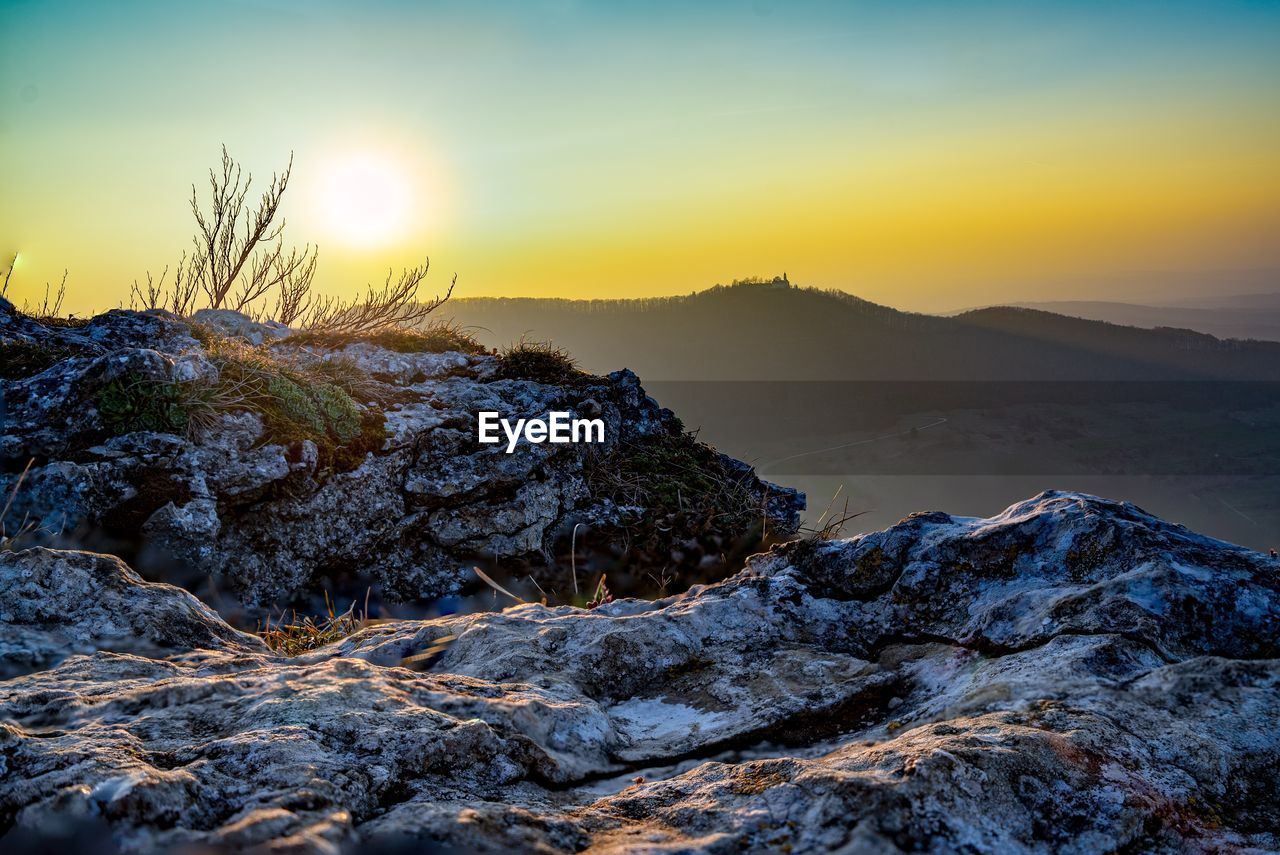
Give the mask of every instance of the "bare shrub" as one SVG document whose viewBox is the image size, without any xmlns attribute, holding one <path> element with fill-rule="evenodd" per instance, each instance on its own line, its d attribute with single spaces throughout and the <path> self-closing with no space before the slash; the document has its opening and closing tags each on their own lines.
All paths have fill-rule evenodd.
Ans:
<svg viewBox="0 0 1280 855">
<path fill-rule="evenodd" d="M 146 274 L 146 283 L 143 287 L 136 279 L 131 286 L 130 307 L 137 310 L 160 309 L 167 310 L 181 317 L 187 316 L 195 310 L 198 296 L 198 281 L 192 270 L 185 251 L 175 270 L 175 276 L 171 285 L 166 289 L 164 282 L 170 270 L 167 266 L 156 280 L 149 270 Z"/>
<path fill-rule="evenodd" d="M 274 174 L 254 210 L 246 205 L 253 178 L 230 156 L 225 146 L 222 150 L 221 170 L 209 170 L 209 211 L 202 210 L 196 187 L 192 186 L 191 207 L 198 228 L 191 268 L 211 308 L 244 309 L 284 282 L 295 288 L 299 280 L 309 283 L 314 271 L 314 252 L 309 245 L 300 251 L 295 248 L 285 252 L 282 239 L 285 220 L 275 221 L 291 176 L 292 155 L 283 173 Z"/>
<path fill-rule="evenodd" d="M 3 284 L 0 287 L 0 298 L 7 297 L 8 290 L 10 282 L 16 263 L 18 256 L 16 252 L 12 257 L 5 273 Z"/>
<path fill-rule="evenodd" d="M 393 281 L 393 272 L 389 270 L 383 286 L 379 288 L 369 284 L 363 297 L 347 301 L 331 297 L 315 297 L 300 325 L 304 330 L 352 336 L 358 336 L 393 327 L 411 327 L 423 321 L 450 298 L 456 285 L 456 273 L 445 292 L 424 303 L 418 301 L 418 291 L 429 270 L 429 259 L 421 265 L 406 269 Z"/>
<path fill-rule="evenodd" d="M 184 252 L 169 287 L 164 284 L 168 268 L 157 279 L 148 271 L 145 286 L 135 281 L 131 290 L 131 306 L 142 309 L 167 309 L 182 317 L 191 314 L 202 300 L 208 308 L 241 311 L 260 320 L 266 316 L 260 306 L 273 290 L 278 292 L 274 315 L 288 325 L 310 304 L 310 291 L 319 250 L 308 243 L 302 249 L 285 247 L 282 236 L 286 222 L 277 215 L 291 177 L 292 155 L 283 172 L 274 175 L 254 207 L 248 199 L 253 179 L 229 154 L 224 144 L 219 169 L 210 169 L 208 207 L 202 208 L 197 188 L 193 183 L 190 204 L 197 227 L 191 255 Z"/>
</svg>

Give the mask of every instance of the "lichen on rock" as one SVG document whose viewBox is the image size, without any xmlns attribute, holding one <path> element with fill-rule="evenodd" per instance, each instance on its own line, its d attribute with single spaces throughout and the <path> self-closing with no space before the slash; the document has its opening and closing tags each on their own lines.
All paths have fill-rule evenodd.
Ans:
<svg viewBox="0 0 1280 855">
<path fill-rule="evenodd" d="M 759 543 L 762 515 L 779 533 L 794 530 L 804 498 L 793 491 L 765 484 L 744 467 L 686 436 L 678 420 L 646 395 L 635 375 L 624 370 L 604 378 L 580 373 L 564 385 L 514 378 L 500 370 L 502 358 L 481 352 L 449 329 L 373 336 L 363 341 L 280 335 L 234 313 L 198 314 L 192 323 L 161 313 L 110 312 L 76 328 L 47 328 L 9 309 L 0 313 L 0 341 L 42 346 L 63 356 L 33 375 L 1 380 L 7 419 L 0 455 L 7 471 L 0 489 L 12 488 L 29 459 L 35 461 L 12 508 L 71 542 L 98 547 L 106 539 L 150 575 L 193 586 L 207 576 L 252 604 L 288 601 L 320 586 L 331 575 L 358 578 L 388 599 L 432 599 L 477 582 L 469 567 L 478 560 L 506 562 L 565 592 L 570 587 L 556 554 L 567 552 L 575 525 L 591 529 L 583 543 L 620 572 L 691 537 L 702 537 L 707 554 L 718 555 L 729 542 Z M 476 418 L 485 409 L 516 420 L 563 411 L 604 419 L 606 442 L 601 446 L 520 443 L 513 453 L 477 442 Z M 623 506 L 620 492 L 592 472 L 626 472 L 625 462 L 649 449 L 659 452 L 651 484 L 682 478 L 687 490 L 649 493 L 646 503 Z M 660 536 L 645 540 L 643 556 L 625 554 L 638 517 L 667 520 Z M 403 348 L 454 343 L 465 351 L 408 352 Z M 687 554 L 683 563 L 695 570 L 702 555 Z M 719 525 L 710 533 L 705 516 L 714 511 Z"/>
<path fill-rule="evenodd" d="M 5 556 L 0 579 L 22 579 L 21 599 L 49 602 L 62 612 L 0 623 L 0 650 L 26 664 L 38 660 L 42 634 L 90 627 L 61 664 L 0 683 L 0 821 L 15 834 L 75 822 L 104 821 L 114 844 L 127 853 L 181 847 L 266 848 L 323 853 L 395 846 L 489 852 L 818 851 L 1273 851 L 1277 848 L 1280 691 L 1280 587 L 1275 561 L 1160 521 L 1132 506 L 1071 493 L 1044 493 L 988 520 L 919 514 L 887 530 L 841 541 L 777 546 L 730 579 L 658 601 L 620 600 L 589 610 L 528 604 L 496 612 L 376 624 L 297 658 L 276 656 L 218 621 L 179 589 L 145 583 L 109 558 L 39 550 Z M 1095 542 L 1087 569 L 1069 557 Z M 139 627 L 135 641 L 101 627 Z M 181 626 L 163 637 L 155 634 L 177 614 Z"/>
</svg>

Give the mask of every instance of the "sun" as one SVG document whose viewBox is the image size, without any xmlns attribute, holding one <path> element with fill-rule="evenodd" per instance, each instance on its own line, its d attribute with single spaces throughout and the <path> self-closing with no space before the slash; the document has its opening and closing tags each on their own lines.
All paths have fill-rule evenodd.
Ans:
<svg viewBox="0 0 1280 855">
<path fill-rule="evenodd" d="M 386 153 L 370 151 L 348 153 L 334 159 L 323 171 L 319 191 L 319 205 L 326 229 L 336 239 L 353 246 L 364 247 L 384 246 L 402 239 L 412 227 L 415 216 L 415 200 L 418 196 L 413 170 Z"/>
</svg>

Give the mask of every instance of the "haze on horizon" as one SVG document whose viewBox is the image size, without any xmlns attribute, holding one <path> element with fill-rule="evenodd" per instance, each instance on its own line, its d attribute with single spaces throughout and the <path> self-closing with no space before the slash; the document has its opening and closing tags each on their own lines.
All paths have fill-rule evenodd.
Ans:
<svg viewBox="0 0 1280 855">
<path fill-rule="evenodd" d="M 888 305 L 932 312 L 1013 300 L 1140 299 L 1262 289 L 1280 263 L 1280 2 L 894 4 L 890 3 L 547 3 L 493 4 L 252 0 L 201 4 L 0 1 L 0 252 L 21 254 L 10 296 L 21 305 L 69 269 L 67 310 L 82 313 L 126 302 L 131 280 L 175 262 L 192 234 L 187 198 L 225 144 L 263 182 L 295 152 L 294 179 L 284 205 L 289 241 L 320 244 L 319 289 L 344 295 L 428 254 L 436 267 L 427 289 L 458 271 L 460 296 L 629 297 L 686 293 L 741 276 L 787 272 L 795 282 L 845 290 Z"/>
</svg>

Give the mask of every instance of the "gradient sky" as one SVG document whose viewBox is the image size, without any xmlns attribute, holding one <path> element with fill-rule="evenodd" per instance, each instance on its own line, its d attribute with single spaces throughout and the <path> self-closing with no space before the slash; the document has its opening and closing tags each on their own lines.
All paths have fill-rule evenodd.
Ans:
<svg viewBox="0 0 1280 855">
<path fill-rule="evenodd" d="M 795 282 L 843 289 L 892 306 L 936 310 L 1014 299 L 1140 298 L 1219 287 L 1280 265 L 1280 2 L 1040 3 L 598 3 L 222 2 L 0 2 L 0 251 L 21 253 L 10 296 L 20 303 L 69 270 L 67 308 L 81 313 L 126 301 L 131 279 L 174 262 L 192 233 L 186 197 L 225 144 L 261 181 L 295 152 L 295 179 L 285 203 L 290 239 L 320 244 L 319 287 L 346 294 L 398 266 L 430 254 L 440 283 L 457 270 L 460 295 L 632 296 L 683 293 L 740 277 L 787 271 Z M 331 186 L 353 162 L 370 162 L 400 183 L 405 209 L 370 236 L 337 211 Z"/>
</svg>

